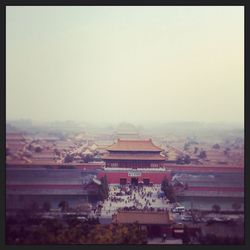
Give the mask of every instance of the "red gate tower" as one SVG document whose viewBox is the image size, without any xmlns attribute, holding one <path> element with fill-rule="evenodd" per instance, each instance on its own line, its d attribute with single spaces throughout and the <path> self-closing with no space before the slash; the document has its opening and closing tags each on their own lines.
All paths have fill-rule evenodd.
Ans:
<svg viewBox="0 0 250 250">
<path fill-rule="evenodd" d="M 131 184 L 136 184 L 139 182 L 147 183 L 151 182 L 161 182 L 162 176 L 166 174 L 166 171 L 164 167 L 165 157 L 160 154 L 163 150 L 159 147 L 153 144 L 152 139 L 146 140 L 132 140 L 118 139 L 118 141 L 105 149 L 109 152 L 101 158 L 105 161 L 105 173 L 108 177 L 109 183 L 126 183 L 131 182 Z"/>
<path fill-rule="evenodd" d="M 124 140 L 118 139 L 117 143 L 107 147 L 108 154 L 103 157 L 103 159 L 106 163 L 106 167 L 127 168 L 134 168 L 132 169 L 141 168 L 155 168 L 162 167 L 165 160 L 165 157 L 160 154 L 161 151 L 164 151 L 161 148 L 154 145 L 151 139 L 147 140 Z"/>
</svg>

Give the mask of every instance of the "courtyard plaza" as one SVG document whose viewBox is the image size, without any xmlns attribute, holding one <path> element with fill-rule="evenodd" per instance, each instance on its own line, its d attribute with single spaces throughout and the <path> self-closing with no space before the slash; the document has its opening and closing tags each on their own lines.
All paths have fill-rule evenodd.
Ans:
<svg viewBox="0 0 250 250">
<path fill-rule="evenodd" d="M 109 185 L 109 194 L 107 200 L 106 198 L 102 204 L 101 203 L 102 207 L 100 215 L 102 217 L 112 217 L 112 215 L 116 213 L 118 209 L 133 210 L 165 211 L 168 210 L 169 212 L 174 205 L 169 203 L 169 201 L 162 193 L 160 185 L 145 186 L 117 185 Z"/>
</svg>

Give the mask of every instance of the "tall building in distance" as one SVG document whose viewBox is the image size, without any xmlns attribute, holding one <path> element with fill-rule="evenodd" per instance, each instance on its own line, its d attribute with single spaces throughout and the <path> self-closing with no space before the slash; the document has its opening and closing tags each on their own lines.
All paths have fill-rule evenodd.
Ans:
<svg viewBox="0 0 250 250">
<path fill-rule="evenodd" d="M 131 140 L 139 139 L 141 138 L 140 134 L 138 130 L 133 124 L 124 122 L 122 123 L 121 123 L 117 126 L 115 131 L 114 134 L 114 139 L 122 139 Z"/>
</svg>

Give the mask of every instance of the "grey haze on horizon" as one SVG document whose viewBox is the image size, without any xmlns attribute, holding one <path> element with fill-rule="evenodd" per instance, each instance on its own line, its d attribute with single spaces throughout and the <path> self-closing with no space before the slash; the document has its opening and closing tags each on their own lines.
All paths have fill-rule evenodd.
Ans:
<svg viewBox="0 0 250 250">
<path fill-rule="evenodd" d="M 16 7 L 8 6 L 6 14 L 6 112 L 7 120 L 30 119 L 37 121 L 84 121 L 92 123 L 109 123 L 130 122 L 139 124 L 189 121 L 215 123 L 220 122 L 244 124 L 244 7 L 239 6 L 197 7 L 52 7 Z"/>
</svg>

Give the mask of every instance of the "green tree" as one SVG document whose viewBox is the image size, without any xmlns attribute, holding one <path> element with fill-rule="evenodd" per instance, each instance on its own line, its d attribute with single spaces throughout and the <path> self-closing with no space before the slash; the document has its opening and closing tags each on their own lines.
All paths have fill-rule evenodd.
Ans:
<svg viewBox="0 0 250 250">
<path fill-rule="evenodd" d="M 36 154 L 37 153 L 41 153 L 42 152 L 42 148 L 39 146 L 38 145 L 35 149 Z"/>
<path fill-rule="evenodd" d="M 224 151 L 224 155 L 228 156 L 230 151 L 230 148 L 227 147 Z"/>
<path fill-rule="evenodd" d="M 43 211 L 47 211 L 46 212 L 50 211 L 51 207 L 51 204 L 47 201 L 43 203 Z"/>
<path fill-rule="evenodd" d="M 56 147 L 54 150 L 54 153 L 58 156 L 60 156 L 60 152 Z"/>
<path fill-rule="evenodd" d="M 176 163 L 179 164 L 184 164 L 184 156 L 180 155 L 178 155 L 176 159 Z"/>
<path fill-rule="evenodd" d="M 169 185 L 167 177 L 165 176 L 161 184 L 161 190 L 164 192 L 168 189 Z"/>
<path fill-rule="evenodd" d="M 185 165 L 186 164 L 190 164 L 191 162 L 191 157 L 189 155 L 185 155 L 184 160 Z"/>
<path fill-rule="evenodd" d="M 195 147 L 194 150 L 194 154 L 196 154 L 198 152 L 199 148 L 197 147 Z"/>
<path fill-rule="evenodd" d="M 220 149 L 220 145 L 218 143 L 216 144 L 215 144 L 211 147 L 214 149 Z"/>
<path fill-rule="evenodd" d="M 69 207 L 68 202 L 64 200 L 62 201 L 58 204 L 58 208 L 59 206 L 63 212 L 67 211 Z"/>
<path fill-rule="evenodd" d="M 67 154 L 65 158 L 64 157 L 64 161 L 65 163 L 69 163 L 73 161 L 74 159 L 75 158 L 71 155 Z"/>
<path fill-rule="evenodd" d="M 203 159 L 207 157 L 206 151 L 205 150 L 201 150 L 199 156 L 199 157 Z"/>
<path fill-rule="evenodd" d="M 168 181 L 167 177 L 165 176 L 161 184 L 161 189 L 165 194 L 167 198 L 168 198 L 171 203 L 175 202 L 176 200 L 175 192 L 173 187 Z"/>
<path fill-rule="evenodd" d="M 86 154 L 88 155 L 84 156 L 83 160 L 84 160 L 85 163 L 92 162 L 94 159 L 93 155 Z"/>
<path fill-rule="evenodd" d="M 221 208 L 218 204 L 214 204 L 212 207 L 212 211 L 218 213 L 220 212 Z"/>
<path fill-rule="evenodd" d="M 237 211 L 241 208 L 241 204 L 237 202 L 235 202 L 232 204 L 232 208 L 236 211 Z"/>
<path fill-rule="evenodd" d="M 76 219 L 63 221 L 56 219 L 39 219 L 15 218 L 10 218 L 8 216 L 6 220 L 7 224 L 6 231 L 8 244 L 33 244 L 37 245 L 60 244 L 145 244 L 147 241 L 147 230 L 141 230 L 138 223 L 130 224 L 129 225 L 119 224 L 101 225 L 95 220 L 89 220 L 82 223 Z M 12 227 L 17 226 L 19 227 Z"/>
<path fill-rule="evenodd" d="M 108 196 L 109 190 L 107 178 L 106 174 L 102 177 L 101 178 L 101 185 L 99 185 L 99 196 L 101 200 L 105 200 Z"/>
</svg>

